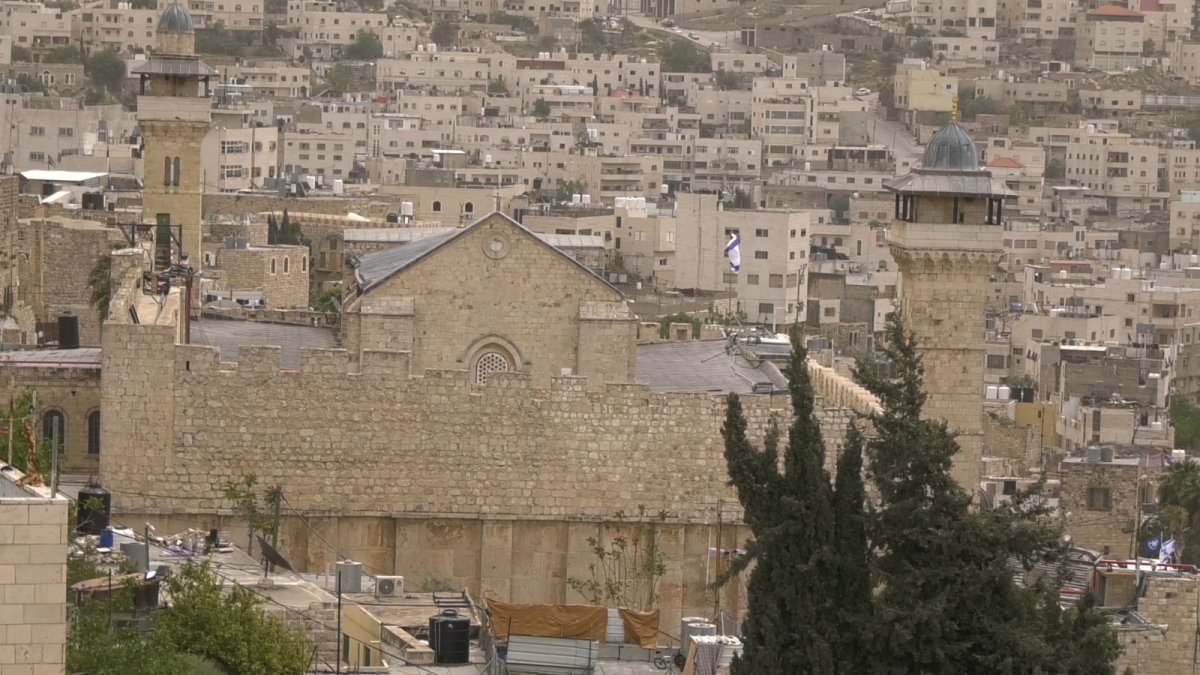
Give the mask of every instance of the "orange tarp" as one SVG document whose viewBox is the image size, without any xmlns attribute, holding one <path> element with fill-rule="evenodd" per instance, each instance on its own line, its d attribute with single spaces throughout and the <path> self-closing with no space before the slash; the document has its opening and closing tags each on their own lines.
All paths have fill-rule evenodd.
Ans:
<svg viewBox="0 0 1200 675">
<path fill-rule="evenodd" d="M 506 639 L 509 635 L 596 640 L 605 643 L 608 614 L 607 608 L 601 606 L 575 605 L 513 604 L 487 599 L 492 630 L 497 639 Z M 620 614 L 624 624 L 626 641 L 647 648 L 656 647 L 659 621 L 659 611 L 639 612 L 621 609 Z"/>
</svg>

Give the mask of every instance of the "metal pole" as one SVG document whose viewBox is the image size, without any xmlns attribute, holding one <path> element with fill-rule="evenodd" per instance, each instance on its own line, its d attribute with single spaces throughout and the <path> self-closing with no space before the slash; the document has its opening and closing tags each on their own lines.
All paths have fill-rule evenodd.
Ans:
<svg viewBox="0 0 1200 675">
<path fill-rule="evenodd" d="M 51 493 L 52 498 L 57 496 L 58 474 L 58 463 L 60 436 L 60 420 L 57 416 L 53 418 L 51 440 L 52 445 L 51 470 Z"/>
<path fill-rule="evenodd" d="M 335 661 L 335 673 L 340 675 L 341 671 L 342 645 L 343 640 L 342 633 L 342 604 L 341 579 L 340 572 L 336 576 L 335 585 L 337 600 L 337 626 L 336 645 L 337 655 Z"/>
<path fill-rule="evenodd" d="M 150 562 L 151 556 L 150 552 L 151 544 L 151 527 L 149 523 L 146 523 L 144 528 L 145 548 L 144 552 L 145 560 L 145 567 L 144 572 L 148 572 L 150 567 Z"/>
</svg>

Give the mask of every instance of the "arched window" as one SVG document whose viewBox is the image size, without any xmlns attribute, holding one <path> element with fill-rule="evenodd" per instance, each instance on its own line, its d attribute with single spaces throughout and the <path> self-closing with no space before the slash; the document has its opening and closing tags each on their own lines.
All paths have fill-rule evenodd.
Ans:
<svg viewBox="0 0 1200 675">
<path fill-rule="evenodd" d="M 100 410 L 89 412 L 87 419 L 87 435 L 88 441 L 87 450 L 89 455 L 100 455 Z"/>
<path fill-rule="evenodd" d="M 180 186 L 181 174 L 181 160 L 179 156 L 173 158 L 173 181 L 172 185 L 176 187 Z"/>
<path fill-rule="evenodd" d="M 172 186 L 172 162 L 169 156 L 164 158 L 163 186 Z"/>
<path fill-rule="evenodd" d="M 301 263 L 301 272 L 304 273 L 308 271 L 307 256 L 303 256 Z"/>
<path fill-rule="evenodd" d="M 432 204 L 432 212 L 442 212 L 442 203 L 439 201 L 434 201 Z"/>
<path fill-rule="evenodd" d="M 42 71 L 39 77 L 40 82 L 44 85 L 52 85 L 54 82 L 54 78 L 53 74 L 48 71 Z"/>
<path fill-rule="evenodd" d="M 287 256 L 283 260 L 283 274 L 290 274 L 290 260 Z"/>
<path fill-rule="evenodd" d="M 499 351 L 489 350 L 481 354 L 476 362 L 474 370 L 474 379 L 477 384 L 486 384 L 488 380 L 493 374 L 511 371 L 509 359 Z"/>
<path fill-rule="evenodd" d="M 277 262 L 275 258 L 272 258 L 270 264 L 270 274 L 276 274 L 277 268 Z"/>
<path fill-rule="evenodd" d="M 42 439 L 50 443 L 55 436 L 56 430 L 60 445 L 60 452 L 62 452 L 63 442 L 66 436 L 66 419 L 64 414 L 59 410 L 51 409 L 42 414 Z"/>
<path fill-rule="evenodd" d="M 463 207 L 464 213 L 469 215 L 474 213 L 474 206 L 472 202 L 466 202 Z"/>
</svg>

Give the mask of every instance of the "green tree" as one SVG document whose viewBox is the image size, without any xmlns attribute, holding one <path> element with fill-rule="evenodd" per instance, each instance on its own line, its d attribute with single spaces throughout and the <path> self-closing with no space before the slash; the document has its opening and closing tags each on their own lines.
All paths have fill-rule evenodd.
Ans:
<svg viewBox="0 0 1200 675">
<path fill-rule="evenodd" d="M 26 48 L 18 45 L 14 45 L 11 50 L 11 60 L 17 62 L 32 62 L 33 58 L 31 52 Z"/>
<path fill-rule="evenodd" d="M 62 46 L 51 51 L 43 58 L 43 62 L 57 64 L 76 64 L 82 62 L 82 56 L 79 48 L 72 46 Z"/>
<path fill-rule="evenodd" d="M 872 655 L 881 675 L 920 673 L 983 673 L 1092 672 L 1111 675 L 1117 646 L 1115 634 L 1088 608 L 1081 609 L 1078 621 L 1087 629 L 1089 654 L 1072 641 L 1079 633 L 1062 629 L 1056 589 L 1019 587 L 1012 579 L 1010 561 L 1055 560 L 1061 553 L 1059 535 L 1035 495 L 1017 494 L 1012 503 L 987 511 L 972 510 L 969 497 L 949 474 L 958 446 L 944 422 L 921 418 L 925 400 L 922 365 L 913 337 L 904 333 L 897 313 L 889 317 L 882 363 L 865 361 L 854 374 L 880 400 L 882 412 L 871 417 L 877 435 L 867 445 L 868 469 L 877 493 L 872 539 L 878 590 L 875 597 L 876 652 Z M 1058 663 L 1086 664 L 1088 670 L 1057 670 Z"/>
<path fill-rule="evenodd" d="M 579 194 L 583 194 L 587 192 L 587 184 L 582 180 L 567 180 L 559 182 L 555 192 L 554 201 L 557 203 L 571 203 L 573 195 Z"/>
<path fill-rule="evenodd" d="M 669 39 L 660 48 L 659 56 L 662 72 L 689 72 L 702 73 L 711 72 L 711 60 L 709 54 L 696 45 L 693 41 L 681 38 Z"/>
<path fill-rule="evenodd" d="M 278 223 L 275 218 L 274 214 L 268 214 L 268 222 L 267 241 L 268 245 L 275 245 L 279 243 L 279 228 Z"/>
<path fill-rule="evenodd" d="M 198 563 L 188 560 L 164 580 L 163 585 L 173 604 L 158 615 L 153 632 L 155 639 L 179 652 L 203 657 L 221 666 L 224 671 L 241 675 L 302 675 L 308 670 L 309 648 L 303 637 L 287 629 L 279 619 L 265 614 L 259 598 L 251 591 L 237 584 L 224 592 L 221 581 L 209 560 Z"/>
<path fill-rule="evenodd" d="M 538 32 L 537 26 L 535 21 L 529 17 L 509 14 L 501 11 L 494 14 L 489 18 L 489 23 L 507 25 L 526 34 L 532 35 Z"/>
<path fill-rule="evenodd" d="M 326 72 L 325 79 L 327 84 L 331 90 L 337 94 L 341 94 L 348 91 L 353 87 L 355 78 L 353 69 L 348 65 L 344 63 L 337 63 Z"/>
<path fill-rule="evenodd" d="M 716 84 L 720 90 L 736 90 L 745 89 L 744 84 L 746 81 L 745 74 L 719 70 L 715 74 Z"/>
<path fill-rule="evenodd" d="M 1200 449 L 1200 409 L 1188 399 L 1180 395 L 1176 395 L 1171 398 L 1169 410 L 1169 420 L 1175 431 L 1175 446 L 1183 449 L 1192 450 Z"/>
<path fill-rule="evenodd" d="M 748 615 L 743 624 L 744 655 L 733 663 L 734 675 L 812 675 L 846 672 L 837 622 L 829 620 L 840 611 L 842 590 L 834 582 L 837 572 L 833 542 L 835 521 L 830 480 L 824 468 L 825 447 L 815 415 L 815 399 L 808 373 L 805 350 L 797 335 L 792 336 L 793 355 L 787 371 L 792 408 L 792 418 L 782 459 L 777 451 L 781 433 L 774 419 L 770 421 L 760 450 L 747 439 L 747 426 L 739 396 L 730 394 L 722 432 L 730 483 L 735 488 L 753 538 L 746 543 L 748 556 L 730 569 L 735 575 L 752 560 L 755 566 L 747 588 Z"/>
<path fill-rule="evenodd" d="M 859 675 L 871 672 L 871 653 L 874 613 L 871 571 L 872 560 L 867 533 L 866 492 L 863 476 L 863 454 L 864 438 L 853 420 L 848 426 L 845 445 L 838 461 L 834 482 L 833 507 L 834 520 L 833 557 L 836 571 L 835 585 L 840 591 L 841 599 L 833 616 L 837 629 L 834 633 L 838 650 L 843 656 L 846 666 L 843 672 Z"/>
<path fill-rule="evenodd" d="M 588 537 L 587 541 L 595 560 L 588 565 L 589 576 L 585 577 L 568 576 L 566 584 L 592 604 L 646 611 L 656 607 L 658 599 L 658 583 L 666 572 L 665 556 L 661 549 L 656 523 L 664 521 L 667 514 L 660 513 L 653 517 L 648 517 L 644 506 L 639 506 L 637 518 L 631 522 L 619 511 L 611 521 L 603 523 L 597 536 Z"/>
<path fill-rule="evenodd" d="M 1142 542 L 1156 536 L 1166 539 L 1175 538 L 1177 543 L 1177 551 L 1182 562 L 1193 564 L 1200 562 L 1200 462 L 1190 458 L 1186 461 L 1173 463 L 1161 477 L 1158 490 L 1158 503 L 1155 515 L 1140 528 Z"/>
<path fill-rule="evenodd" d="M 107 319 L 113 292 L 111 279 L 112 255 L 105 255 L 98 258 L 89 272 L 88 283 L 90 291 L 89 300 L 90 306 L 96 310 L 102 324 Z"/>
<path fill-rule="evenodd" d="M 282 499 L 282 494 L 278 487 L 267 490 L 261 503 L 257 489 L 258 481 L 257 475 L 251 474 L 244 477 L 241 482 L 232 482 L 225 485 L 224 497 L 233 503 L 235 512 L 245 521 L 248 531 L 247 553 L 251 555 L 254 549 L 254 536 L 258 533 L 268 536 L 277 533 L 279 523 L 276 512 Z"/>
<path fill-rule="evenodd" d="M 287 10 L 287 0 L 266 0 L 265 5 L 265 12 L 268 14 L 285 14 Z"/>
<path fill-rule="evenodd" d="M 49 475 L 52 462 L 52 449 L 49 439 L 38 439 L 40 416 L 34 408 L 32 394 L 24 393 L 11 402 L 7 422 L 9 438 L 0 439 L 0 447 L 6 460 L 11 446 L 12 465 L 27 475 L 41 476 L 43 480 Z M 30 435 L 34 438 L 34 452 L 30 452 Z"/>
<path fill-rule="evenodd" d="M 447 48 L 456 45 L 459 37 L 459 27 L 457 23 L 443 21 L 439 21 L 433 25 L 433 27 L 430 32 L 430 38 L 440 47 Z"/>
<path fill-rule="evenodd" d="M 498 77 L 490 79 L 487 88 L 487 93 L 493 95 L 508 94 L 509 92 L 507 85 L 502 74 L 496 76 Z"/>
<path fill-rule="evenodd" d="M 1048 180 L 1061 180 L 1065 178 L 1065 165 L 1063 161 L 1057 158 L 1051 158 L 1046 161 L 1044 169 L 1044 178 Z"/>
<path fill-rule="evenodd" d="M 927 58 L 931 58 L 933 54 L 932 41 L 926 38 L 922 38 L 912 42 L 909 48 L 909 52 L 913 57 Z"/>
<path fill-rule="evenodd" d="M 352 59 L 363 60 L 373 60 L 381 58 L 384 53 L 384 49 L 381 40 L 375 33 L 365 30 L 360 30 L 357 35 L 354 42 L 346 48 L 346 56 Z"/>
<path fill-rule="evenodd" d="M 123 86 L 126 76 L 126 63 L 114 50 L 104 50 L 98 52 L 90 57 L 84 65 L 88 76 L 96 86 L 112 91 L 119 91 Z"/>
<path fill-rule="evenodd" d="M 532 115 L 540 119 L 547 119 L 551 114 L 551 108 L 549 103 L 543 98 L 539 98 L 534 101 L 531 111 Z"/>
</svg>

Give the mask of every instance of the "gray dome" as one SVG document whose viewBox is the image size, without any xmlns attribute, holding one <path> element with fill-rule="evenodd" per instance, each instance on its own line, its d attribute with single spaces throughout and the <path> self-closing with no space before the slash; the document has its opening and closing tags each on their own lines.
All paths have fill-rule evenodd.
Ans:
<svg viewBox="0 0 1200 675">
<path fill-rule="evenodd" d="M 169 5 L 162 15 L 158 27 L 158 32 L 163 33 L 194 33 L 194 28 L 193 21 L 190 15 L 186 9 L 180 2 L 176 1 Z"/>
<path fill-rule="evenodd" d="M 928 170 L 959 172 L 980 170 L 978 153 L 975 143 L 966 131 L 955 120 L 934 134 L 927 146 L 923 155 L 922 168 Z"/>
</svg>

